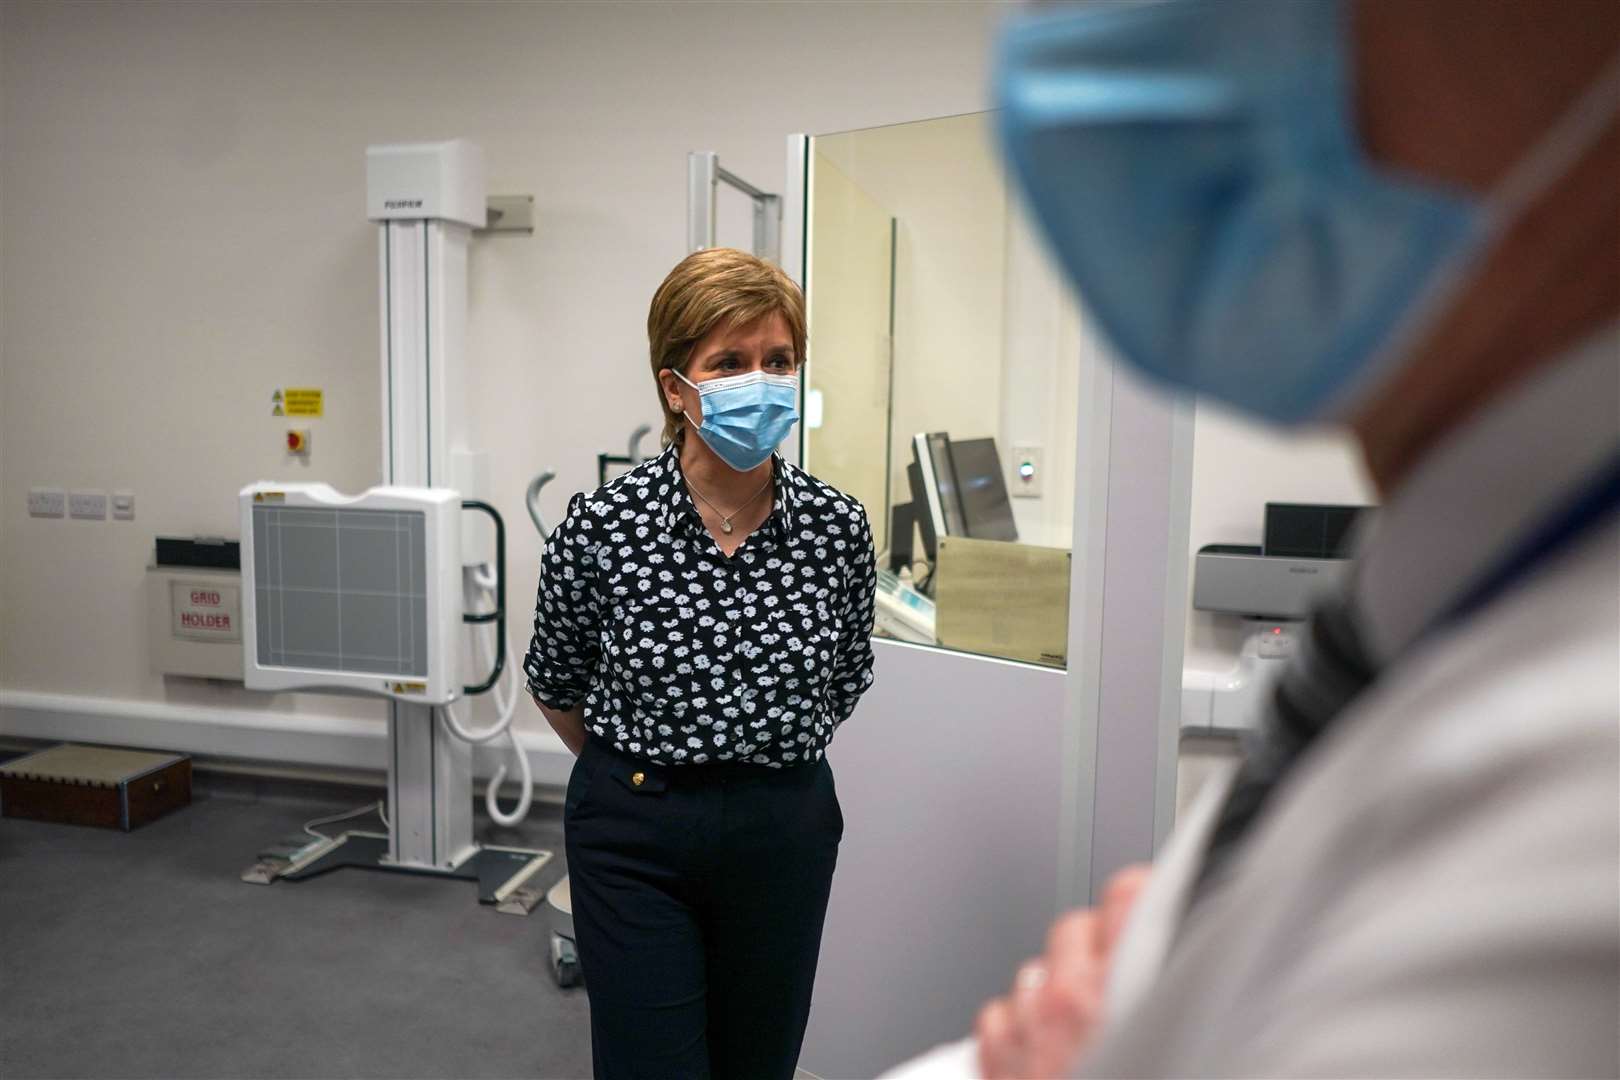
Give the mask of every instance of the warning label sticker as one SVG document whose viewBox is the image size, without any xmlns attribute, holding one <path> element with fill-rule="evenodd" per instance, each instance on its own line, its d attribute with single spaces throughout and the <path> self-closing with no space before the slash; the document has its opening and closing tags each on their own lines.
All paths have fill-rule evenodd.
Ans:
<svg viewBox="0 0 1620 1080">
<path fill-rule="evenodd" d="M 306 388 L 279 388 L 272 397 L 273 410 L 271 415 L 284 416 L 323 417 L 323 390 L 319 388 Z"/>
</svg>

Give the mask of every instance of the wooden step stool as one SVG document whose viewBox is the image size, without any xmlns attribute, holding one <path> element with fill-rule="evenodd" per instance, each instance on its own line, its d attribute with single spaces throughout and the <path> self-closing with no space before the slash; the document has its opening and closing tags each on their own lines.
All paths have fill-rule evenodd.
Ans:
<svg viewBox="0 0 1620 1080">
<path fill-rule="evenodd" d="M 119 828 L 128 831 L 191 802 L 191 759 L 184 755 L 69 744 L 62 744 L 0 765 L 0 816 L 63 823 Z"/>
</svg>

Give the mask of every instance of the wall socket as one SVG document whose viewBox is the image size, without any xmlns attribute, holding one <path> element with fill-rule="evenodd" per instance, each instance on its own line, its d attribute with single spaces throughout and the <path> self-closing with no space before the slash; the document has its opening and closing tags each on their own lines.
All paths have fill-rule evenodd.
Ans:
<svg viewBox="0 0 1620 1080">
<path fill-rule="evenodd" d="M 70 516 L 74 519 L 103 521 L 107 519 L 108 497 L 104 491 L 82 491 L 70 491 L 68 499 Z"/>
<path fill-rule="evenodd" d="M 62 518 L 66 516 L 67 502 L 65 490 L 58 488 L 31 487 L 28 492 L 28 510 L 31 517 Z"/>
</svg>

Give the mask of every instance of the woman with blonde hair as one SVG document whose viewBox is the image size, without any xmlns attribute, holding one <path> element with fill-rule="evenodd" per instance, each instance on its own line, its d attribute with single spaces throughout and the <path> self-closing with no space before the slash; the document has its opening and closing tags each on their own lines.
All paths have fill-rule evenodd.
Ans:
<svg viewBox="0 0 1620 1080">
<path fill-rule="evenodd" d="M 663 452 L 589 495 L 576 495 L 544 551 L 533 638 L 525 663 L 530 692 L 552 727 L 577 756 L 565 798 L 564 823 L 578 949 L 590 1001 L 595 1076 L 609 1078 L 792 1077 L 807 1020 L 824 916 L 843 823 L 824 750 L 871 682 L 875 557 L 862 504 L 786 462 L 774 449 L 795 424 L 806 333 L 802 294 L 781 269 L 738 250 L 712 249 L 690 255 L 673 269 L 653 297 L 648 322 L 651 364 L 665 421 Z"/>
</svg>

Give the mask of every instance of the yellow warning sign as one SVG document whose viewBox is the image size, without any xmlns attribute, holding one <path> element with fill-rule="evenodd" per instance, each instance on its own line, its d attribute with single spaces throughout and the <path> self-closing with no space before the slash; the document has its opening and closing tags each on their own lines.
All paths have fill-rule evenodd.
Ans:
<svg viewBox="0 0 1620 1080">
<path fill-rule="evenodd" d="M 319 388 L 287 388 L 282 392 L 286 416 L 323 417 L 323 391 Z"/>
<path fill-rule="evenodd" d="M 277 403 L 273 408 L 272 416 L 283 416 L 285 413 L 282 405 Z"/>
</svg>

